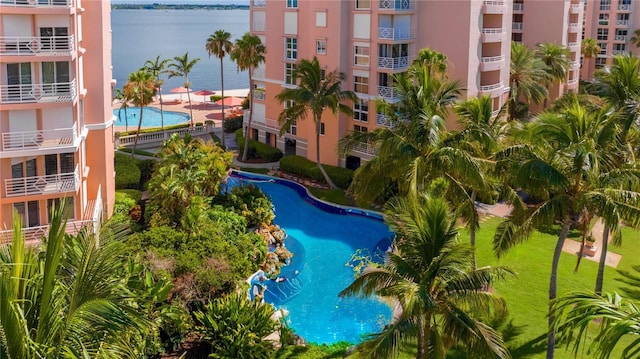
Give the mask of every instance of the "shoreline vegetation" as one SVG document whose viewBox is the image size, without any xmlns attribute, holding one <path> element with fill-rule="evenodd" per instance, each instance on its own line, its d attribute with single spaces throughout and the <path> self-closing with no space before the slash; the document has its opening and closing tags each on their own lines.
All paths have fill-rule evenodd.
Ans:
<svg viewBox="0 0 640 359">
<path fill-rule="evenodd" d="M 112 10 L 130 10 L 134 9 L 151 10 L 249 10 L 250 6 L 248 5 L 224 4 L 161 4 L 156 3 L 152 4 L 112 4 L 111 6 Z"/>
</svg>

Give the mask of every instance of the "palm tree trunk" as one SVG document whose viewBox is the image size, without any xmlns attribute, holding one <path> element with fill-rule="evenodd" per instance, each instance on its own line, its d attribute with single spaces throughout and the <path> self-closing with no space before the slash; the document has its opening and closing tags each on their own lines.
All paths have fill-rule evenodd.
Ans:
<svg viewBox="0 0 640 359">
<path fill-rule="evenodd" d="M 563 224 L 554 252 L 551 271 L 549 287 L 549 313 L 551 313 L 551 309 L 552 301 L 557 297 L 557 274 L 559 261 L 564 243 L 567 237 L 570 227 L 570 220 L 565 217 Z M 546 359 L 554 359 L 555 339 L 555 324 L 554 326 L 555 316 L 549 314 L 548 323 L 548 333 L 547 352 Z"/>
<path fill-rule="evenodd" d="M 425 319 L 419 318 L 417 319 L 417 323 L 419 327 L 419 331 L 417 341 L 416 359 L 421 359 L 426 358 L 427 338 L 430 338 L 430 317 L 428 314 Z"/>
<path fill-rule="evenodd" d="M 190 95 L 190 86 L 189 81 L 187 76 L 186 80 L 186 84 L 189 84 L 189 87 L 187 87 L 188 91 L 187 92 L 189 106 L 190 112 L 191 127 L 195 126 L 194 125 L 193 114 L 192 109 L 192 105 Z"/>
<path fill-rule="evenodd" d="M 125 131 L 129 132 L 128 131 L 128 118 L 127 107 L 124 108 L 125 116 Z"/>
<path fill-rule="evenodd" d="M 470 244 L 472 251 L 472 262 L 473 270 L 477 270 L 476 253 L 476 230 L 475 225 L 471 224 L 469 229 L 470 235 Z M 477 191 L 474 189 L 471 194 L 471 201 L 472 201 L 471 205 L 475 207 L 475 202 L 477 195 Z"/>
<path fill-rule="evenodd" d="M 602 240 L 602 245 L 600 257 L 597 274 L 596 281 L 595 292 L 598 296 L 602 294 L 603 283 L 604 277 L 604 273 L 606 262 L 606 258 L 608 249 L 609 231 L 609 227 L 606 223 L 604 226 Z"/>
<path fill-rule="evenodd" d="M 253 96 L 252 73 L 252 69 L 250 66 L 248 70 L 249 74 L 249 80 L 250 90 L 249 94 L 250 98 L 249 119 L 245 132 L 245 140 L 242 158 L 243 162 L 247 160 L 248 153 L 249 137 L 249 132 L 251 128 L 252 123 L 253 111 Z"/>
<path fill-rule="evenodd" d="M 225 125 L 224 127 L 225 121 L 224 100 L 224 81 L 223 60 L 221 56 L 220 60 L 221 74 L 221 95 L 223 100 L 222 117 L 221 115 L 222 120 L 221 124 L 222 130 L 222 136 L 221 140 L 222 148 L 226 150 L 225 137 Z"/>
<path fill-rule="evenodd" d="M 133 159 L 136 150 L 137 144 L 141 129 L 142 118 L 143 114 L 143 110 L 144 106 L 140 105 L 140 112 L 139 121 L 135 138 L 134 139 L 134 144 L 132 149 L 131 156 Z M 141 97 L 141 104 L 143 100 Z"/>
<path fill-rule="evenodd" d="M 325 180 L 332 190 L 338 188 L 333 182 L 326 172 L 320 161 L 320 139 L 321 125 L 321 121 L 320 116 L 313 116 L 316 117 L 316 161 L 317 165 L 323 176 Z"/>
<path fill-rule="evenodd" d="M 161 87 L 158 87 L 159 96 L 160 102 L 161 122 L 161 129 L 164 130 L 164 122 L 163 105 L 162 94 Z"/>
</svg>

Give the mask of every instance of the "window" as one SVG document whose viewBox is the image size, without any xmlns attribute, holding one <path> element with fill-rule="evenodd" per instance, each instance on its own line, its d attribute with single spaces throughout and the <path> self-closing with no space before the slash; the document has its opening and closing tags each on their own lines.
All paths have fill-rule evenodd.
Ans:
<svg viewBox="0 0 640 359">
<path fill-rule="evenodd" d="M 595 68 L 602 68 L 606 66 L 606 58 L 602 57 L 603 58 L 596 58 L 595 64 Z"/>
<path fill-rule="evenodd" d="M 296 84 L 295 73 L 296 68 L 296 64 L 292 64 L 286 63 L 285 66 L 285 83 L 290 85 L 294 85 Z"/>
<path fill-rule="evenodd" d="M 606 11 L 610 10 L 611 4 L 611 0 L 601 0 L 600 3 L 600 11 Z"/>
<path fill-rule="evenodd" d="M 359 66 L 369 66 L 369 47 L 367 46 L 354 46 L 354 65 Z"/>
<path fill-rule="evenodd" d="M 628 21 L 630 17 L 630 14 L 628 13 L 624 13 L 622 14 L 618 14 L 617 16 L 617 20 Z"/>
<path fill-rule="evenodd" d="M 68 32 L 68 28 L 64 27 L 43 27 L 39 28 L 41 45 L 42 49 L 49 50 L 69 50 Z"/>
<path fill-rule="evenodd" d="M 358 9 L 370 9 L 371 7 L 371 0 L 355 0 L 355 8 Z"/>
<path fill-rule="evenodd" d="M 65 217 L 71 219 L 75 219 L 74 212 L 74 203 L 73 198 L 69 197 L 64 198 L 56 198 L 47 200 L 47 213 L 49 217 L 49 221 L 52 221 L 50 216 L 52 207 L 54 204 L 56 208 L 60 207 L 63 201 L 65 206 Z"/>
<path fill-rule="evenodd" d="M 320 124 L 320 135 L 324 135 L 325 133 L 325 124 L 326 123 L 322 122 Z"/>
<path fill-rule="evenodd" d="M 597 29 L 597 40 L 600 41 L 607 41 L 608 39 L 608 34 L 609 30 L 608 29 L 604 29 L 601 28 Z"/>
<path fill-rule="evenodd" d="M 45 175 L 51 175 L 60 174 L 71 173 L 75 170 L 74 157 L 74 153 L 62 153 L 60 154 L 55 154 L 45 155 Z"/>
<path fill-rule="evenodd" d="M 613 46 L 613 54 L 620 54 L 625 52 L 626 50 L 626 45 L 622 43 L 614 43 Z"/>
<path fill-rule="evenodd" d="M 297 120 L 293 120 L 295 121 L 291 121 L 291 123 L 290 127 L 286 132 L 293 135 L 297 135 Z M 284 107 L 285 109 L 291 107 L 296 103 L 292 101 L 287 101 L 285 102 L 284 103 Z"/>
<path fill-rule="evenodd" d="M 598 47 L 599 46 L 601 50 L 599 54 L 600 55 L 606 55 L 607 53 L 607 43 L 598 43 Z"/>
<path fill-rule="evenodd" d="M 326 40 L 316 40 L 316 54 L 326 55 L 326 47 L 327 45 Z"/>
<path fill-rule="evenodd" d="M 18 213 L 22 220 L 22 227 L 32 227 L 40 225 L 39 210 L 39 201 L 30 201 L 26 202 L 14 203 L 14 208 Z"/>
<path fill-rule="evenodd" d="M 297 38 L 285 38 L 285 59 L 290 60 L 295 60 L 297 57 Z"/>
<path fill-rule="evenodd" d="M 70 84 L 69 62 L 42 62 L 42 82 L 45 84 L 52 84 L 44 88 L 45 92 L 60 93 L 67 93 L 71 91 Z"/>
<path fill-rule="evenodd" d="M 368 132 L 368 128 L 364 126 L 356 125 L 354 125 L 354 132 L 359 132 L 366 133 Z"/>
<path fill-rule="evenodd" d="M 327 25 L 327 12 L 325 11 L 318 11 L 320 12 L 316 12 L 316 27 L 326 27 Z"/>
<path fill-rule="evenodd" d="M 298 8 L 298 0 L 287 0 L 286 5 L 287 8 Z"/>
<path fill-rule="evenodd" d="M 353 114 L 353 119 L 356 121 L 364 122 L 368 122 L 368 102 L 369 101 L 360 99 L 354 103 Z"/>
<path fill-rule="evenodd" d="M 608 25 L 609 23 L 609 14 L 607 13 L 600 13 L 599 16 L 598 24 L 601 25 Z"/>
<path fill-rule="evenodd" d="M 368 79 L 367 77 L 359 76 L 354 76 L 354 92 L 359 93 L 368 94 Z"/>
</svg>

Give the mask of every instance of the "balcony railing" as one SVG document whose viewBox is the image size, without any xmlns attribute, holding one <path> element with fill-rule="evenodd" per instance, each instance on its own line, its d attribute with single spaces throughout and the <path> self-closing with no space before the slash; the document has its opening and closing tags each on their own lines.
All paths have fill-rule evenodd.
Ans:
<svg viewBox="0 0 640 359">
<path fill-rule="evenodd" d="M 627 40 L 627 36 L 625 35 L 616 35 L 615 37 L 615 41 L 625 41 Z"/>
<path fill-rule="evenodd" d="M 572 85 L 578 83 L 579 79 L 577 77 L 572 79 L 567 80 L 567 84 Z"/>
<path fill-rule="evenodd" d="M 629 20 L 616 20 L 616 25 L 621 26 L 628 26 L 629 24 Z"/>
<path fill-rule="evenodd" d="M 522 12 L 524 9 L 524 7 L 522 3 L 514 3 L 513 6 L 513 11 L 516 12 Z"/>
<path fill-rule="evenodd" d="M 71 7 L 73 4 L 73 0 L 0 0 L 0 6 L 8 6 L 41 7 Z"/>
<path fill-rule="evenodd" d="M 74 192 L 78 189 L 79 183 L 79 170 L 77 165 L 76 168 L 72 173 L 66 173 L 50 175 L 17 178 L 5 179 L 5 190 L 8 197 L 13 196 L 51 194 L 70 192 Z"/>
<path fill-rule="evenodd" d="M 570 42 L 567 45 L 570 49 L 574 49 L 579 47 L 579 42 Z"/>
<path fill-rule="evenodd" d="M 399 96 L 395 93 L 395 89 L 393 87 L 385 86 L 378 86 L 377 91 L 378 89 L 378 95 L 386 100 L 394 102 L 399 100 Z"/>
<path fill-rule="evenodd" d="M 15 151 L 31 149 L 45 149 L 71 147 L 75 144 L 77 137 L 76 125 L 74 124 L 71 128 L 31 131 L 2 133 L 0 140 L 0 149 L 3 151 Z"/>
<path fill-rule="evenodd" d="M 415 37 L 415 29 L 391 28 L 386 28 L 380 27 L 378 33 L 378 38 L 381 39 L 399 40 L 404 39 L 411 39 Z"/>
<path fill-rule="evenodd" d="M 512 29 L 515 30 L 523 30 L 523 23 L 521 22 L 513 22 L 512 25 Z"/>
<path fill-rule="evenodd" d="M 4 85 L 0 86 L 0 103 L 21 103 L 44 102 L 71 102 L 75 98 L 77 93 L 76 88 L 76 79 L 70 82 L 60 83 L 34 84 L 10 85 Z"/>
<path fill-rule="evenodd" d="M 583 9 L 583 5 L 579 4 L 571 4 L 570 7 L 570 12 L 574 14 L 581 13 L 579 12 Z"/>
<path fill-rule="evenodd" d="M 578 23 L 569 23 L 568 27 L 569 29 L 570 30 L 575 31 L 579 30 L 580 26 L 582 26 Z"/>
<path fill-rule="evenodd" d="M 630 4 L 618 4 L 618 7 L 617 7 L 619 11 L 629 11 L 630 9 Z"/>
<path fill-rule="evenodd" d="M 413 10 L 415 7 L 415 0 L 379 0 L 379 9 L 386 10 Z"/>
<path fill-rule="evenodd" d="M 482 34 L 501 34 L 506 33 L 506 29 L 504 28 L 483 28 L 482 30 Z"/>
<path fill-rule="evenodd" d="M 260 100 L 264 101 L 266 98 L 266 91 L 263 89 L 254 89 L 254 91 L 253 95 L 255 100 Z"/>
<path fill-rule="evenodd" d="M 378 68 L 385 69 L 403 69 L 408 67 L 409 63 L 409 59 L 406 55 L 405 57 L 378 57 Z"/>
<path fill-rule="evenodd" d="M 376 125 L 383 127 L 392 128 L 394 127 L 389 116 L 381 113 L 377 113 L 376 116 Z"/>
<path fill-rule="evenodd" d="M 613 56 L 614 55 L 626 54 L 627 52 L 626 50 L 618 49 L 614 49 L 612 52 Z"/>
<path fill-rule="evenodd" d="M 481 60 L 482 63 L 490 63 L 502 61 L 505 59 L 505 56 L 501 55 L 500 56 L 482 57 Z"/>
<path fill-rule="evenodd" d="M 68 36 L 36 37 L 0 37 L 0 54 L 7 55 L 38 55 L 36 54 L 50 55 L 67 56 L 74 52 L 74 35 Z"/>
<path fill-rule="evenodd" d="M 258 8 L 262 8 L 266 7 L 266 0 L 253 0 L 253 7 Z"/>
<path fill-rule="evenodd" d="M 145 133 L 138 135 L 138 144 L 153 143 L 161 143 L 166 140 L 170 139 L 173 134 L 177 134 L 182 138 L 187 132 L 191 135 L 205 135 L 214 131 L 215 125 L 205 125 L 171 130 L 160 131 L 160 132 Z M 118 137 L 115 142 L 116 146 L 131 146 L 135 141 L 136 135 L 129 135 Z"/>
<path fill-rule="evenodd" d="M 576 69 L 580 68 L 580 61 L 578 60 L 579 61 L 574 61 L 570 63 L 572 69 Z"/>
<path fill-rule="evenodd" d="M 364 154 L 371 155 L 375 155 L 376 151 L 374 146 L 370 144 L 363 142 L 358 142 L 360 143 L 356 143 L 351 146 L 351 151 L 354 152 L 358 152 Z"/>
<path fill-rule="evenodd" d="M 498 82 L 498 83 L 487 85 L 483 85 L 479 88 L 481 92 L 487 92 L 498 89 L 503 87 L 503 82 Z"/>
<path fill-rule="evenodd" d="M 50 225 L 44 225 L 42 226 L 26 227 L 22 229 L 23 236 L 26 242 L 34 243 L 40 241 L 44 237 L 48 236 Z M 91 231 L 95 221 L 90 220 L 78 220 L 74 221 L 70 220 L 66 222 L 65 233 L 76 235 L 80 232 L 83 227 L 88 227 Z M 13 230 L 2 230 L 0 233 L 0 244 L 13 242 Z"/>
</svg>

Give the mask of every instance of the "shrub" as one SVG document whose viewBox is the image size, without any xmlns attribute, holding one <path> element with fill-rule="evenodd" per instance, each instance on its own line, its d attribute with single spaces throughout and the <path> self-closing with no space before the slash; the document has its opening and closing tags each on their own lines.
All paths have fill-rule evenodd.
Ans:
<svg viewBox="0 0 640 359">
<path fill-rule="evenodd" d="M 252 227 L 256 227 L 263 223 L 270 224 L 274 217 L 273 206 L 269 198 L 256 186 L 248 185 L 235 187 L 231 191 L 231 192 L 221 197 L 220 203 L 227 207 L 233 208 L 234 212 L 247 219 L 247 226 Z"/>
<path fill-rule="evenodd" d="M 319 182 L 325 183 L 324 177 L 321 172 L 316 163 L 301 156 L 285 156 L 280 161 L 280 170 L 312 179 Z M 353 178 L 353 172 L 352 170 L 340 167 L 328 165 L 323 165 L 323 167 L 329 176 L 337 186 L 344 189 L 348 188 Z"/>
<path fill-rule="evenodd" d="M 217 101 L 222 99 L 222 96 L 220 95 L 211 95 L 210 97 L 210 101 L 213 102 Z"/>
<path fill-rule="evenodd" d="M 131 219 L 129 215 L 130 212 L 137 204 L 141 195 L 140 191 L 134 190 L 117 190 L 115 194 L 115 201 L 113 210 L 113 214 L 109 221 L 109 223 L 116 225 L 119 224 L 130 224 Z"/>
<path fill-rule="evenodd" d="M 225 118 L 223 129 L 225 133 L 232 133 L 239 129 L 241 129 L 243 124 L 243 116 L 237 116 L 235 117 Z"/>
<path fill-rule="evenodd" d="M 139 187 L 141 176 L 141 172 L 136 163 L 137 161 L 126 154 L 120 153 L 115 153 L 115 166 L 116 176 L 115 181 L 116 189 L 138 189 Z"/>
<path fill-rule="evenodd" d="M 275 162 L 279 160 L 283 157 L 283 153 L 278 149 L 267 144 L 262 143 L 254 140 L 249 140 L 249 145 L 247 157 L 249 158 L 260 159 L 266 162 Z M 244 142 L 243 129 L 239 129 L 235 131 L 236 139 L 238 144 L 238 148 L 242 151 L 244 147 Z"/>
<path fill-rule="evenodd" d="M 141 181 L 140 186 L 143 186 L 144 183 L 150 180 L 153 173 L 154 172 L 157 161 L 152 159 L 146 159 L 144 160 L 137 160 L 137 165 L 141 172 Z"/>
</svg>

